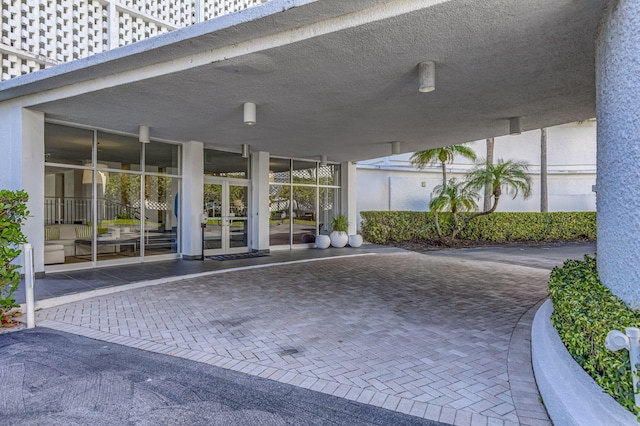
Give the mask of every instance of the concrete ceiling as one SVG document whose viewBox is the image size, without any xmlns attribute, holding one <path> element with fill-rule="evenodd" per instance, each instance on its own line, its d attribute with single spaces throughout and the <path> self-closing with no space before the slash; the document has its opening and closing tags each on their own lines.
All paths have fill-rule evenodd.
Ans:
<svg viewBox="0 0 640 426">
<path fill-rule="evenodd" d="M 231 48 L 252 39 L 309 27 L 312 32 L 325 21 L 328 28 L 342 15 L 352 12 L 356 25 L 273 46 L 205 64 L 160 74 L 116 84 L 96 85 L 97 89 L 77 91 L 32 103 L 32 108 L 46 112 L 49 117 L 135 134 L 138 124 L 150 125 L 152 136 L 175 141 L 200 140 L 207 146 L 238 150 L 241 143 L 281 156 L 311 159 L 326 154 L 331 161 L 362 160 L 391 154 L 391 141 L 400 141 L 403 153 L 508 134 L 508 117 L 521 116 L 523 131 L 595 117 L 594 43 L 605 0 L 482 0 L 423 1 L 424 7 L 367 21 L 366 16 L 383 16 L 386 8 L 403 2 L 319 0 L 296 3 L 296 7 L 258 17 L 261 5 L 239 24 L 211 31 L 199 26 L 179 30 L 153 44 L 108 52 L 104 57 L 41 74 L 0 87 L 0 93 L 18 93 L 26 88 L 52 89 L 91 78 L 92 71 L 103 79 L 149 63 L 164 64 L 202 52 L 214 45 Z M 429 93 L 417 92 L 417 63 L 428 59 L 436 62 L 436 91 Z M 242 123 L 242 103 L 251 101 L 257 104 L 257 125 L 248 127 Z"/>
</svg>

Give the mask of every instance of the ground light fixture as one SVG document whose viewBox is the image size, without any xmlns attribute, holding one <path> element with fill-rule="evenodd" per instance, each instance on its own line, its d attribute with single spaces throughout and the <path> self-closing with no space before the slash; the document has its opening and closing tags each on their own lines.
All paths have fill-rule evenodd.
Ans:
<svg viewBox="0 0 640 426">
<path fill-rule="evenodd" d="M 244 123 L 248 125 L 255 125 L 256 123 L 256 104 L 254 103 L 248 102 L 243 104 L 244 112 Z"/>
<path fill-rule="evenodd" d="M 521 117 L 512 117 L 510 118 L 509 119 L 509 134 L 512 135 L 520 135 L 521 133 Z"/>
<path fill-rule="evenodd" d="M 435 90 L 435 62 L 431 61 L 425 61 L 418 64 L 418 91 L 423 93 L 430 92 Z"/>
<path fill-rule="evenodd" d="M 144 125 L 140 125 L 139 128 L 139 142 L 142 143 L 149 143 L 150 141 L 150 130 L 148 126 Z"/>
</svg>

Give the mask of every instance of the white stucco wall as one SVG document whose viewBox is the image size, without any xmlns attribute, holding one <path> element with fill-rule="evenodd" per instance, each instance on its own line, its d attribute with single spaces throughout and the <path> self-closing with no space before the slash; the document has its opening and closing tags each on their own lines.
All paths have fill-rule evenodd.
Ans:
<svg viewBox="0 0 640 426">
<path fill-rule="evenodd" d="M 547 130 L 548 200 L 549 211 L 596 211 L 596 194 L 591 190 L 596 181 L 596 123 L 591 121 L 552 127 Z M 406 210 L 427 211 L 433 188 L 442 182 L 440 166 L 429 167 L 424 170 L 417 170 L 409 163 L 410 153 L 358 163 L 358 180 L 357 211 L 376 210 Z M 496 138 L 494 148 L 494 161 L 499 158 L 526 161 L 530 166 L 529 170 L 532 181 L 532 196 L 525 201 L 520 195 L 514 200 L 507 192 L 501 197 L 497 211 L 540 211 L 540 130 L 535 130 L 516 136 L 507 136 Z M 459 159 L 447 167 L 448 178 L 464 179 L 465 173 L 473 164 L 470 160 Z M 486 142 L 482 140 L 469 143 L 480 159 L 486 157 Z M 482 193 L 478 203 L 482 207 Z"/>
</svg>

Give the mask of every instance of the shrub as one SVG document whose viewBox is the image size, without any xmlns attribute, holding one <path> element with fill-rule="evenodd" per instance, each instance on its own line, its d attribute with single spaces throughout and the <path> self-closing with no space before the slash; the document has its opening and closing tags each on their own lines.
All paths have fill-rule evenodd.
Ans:
<svg viewBox="0 0 640 426">
<path fill-rule="evenodd" d="M 600 282 L 596 269 L 596 259 L 586 256 L 584 261 L 569 260 L 564 263 L 563 267 L 554 269 L 551 274 L 549 288 L 554 308 L 551 321 L 569 352 L 576 361 L 595 381 L 604 390 L 629 411 L 636 413 L 634 401 L 632 378 L 628 351 L 610 352 L 605 346 L 605 338 L 610 330 L 623 330 L 627 327 L 640 327 L 640 313 L 632 310 Z"/>
<path fill-rule="evenodd" d="M 20 254 L 19 244 L 26 242 L 26 238 L 22 232 L 21 227 L 26 217 L 29 213 L 26 207 L 26 203 L 28 199 L 28 195 L 22 191 L 16 191 L 0 190 L 0 320 L 6 320 L 6 316 L 9 311 L 18 306 L 15 302 L 14 293 L 18 287 L 20 279 L 19 269 L 21 265 L 11 264 Z"/>
<path fill-rule="evenodd" d="M 543 241 L 596 239 L 596 212 L 553 212 L 549 213 L 531 212 L 497 212 L 489 215 L 479 217 L 469 222 L 459 235 L 463 239 L 498 242 L 513 241 Z M 362 218 L 362 234 L 364 239 L 372 243 L 385 244 L 403 241 L 418 241 L 438 238 L 432 212 L 398 211 L 364 211 L 360 213 Z M 444 235 L 450 235 L 453 227 L 453 219 L 451 213 L 439 213 L 439 221 Z"/>
</svg>

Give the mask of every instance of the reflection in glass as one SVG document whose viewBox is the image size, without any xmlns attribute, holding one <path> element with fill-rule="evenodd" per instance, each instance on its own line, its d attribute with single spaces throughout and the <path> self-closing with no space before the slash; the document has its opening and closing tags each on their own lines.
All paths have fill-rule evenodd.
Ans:
<svg viewBox="0 0 640 426">
<path fill-rule="evenodd" d="M 204 210 L 208 218 L 204 232 L 204 249 L 222 249 L 222 184 L 204 184 Z"/>
<path fill-rule="evenodd" d="M 290 183 L 291 179 L 291 174 L 290 170 L 291 166 L 291 161 L 288 159 L 275 158 L 271 157 L 270 160 L 270 165 L 269 179 L 271 183 Z"/>
<path fill-rule="evenodd" d="M 144 195 L 145 199 L 144 208 L 144 214 L 145 218 L 144 227 L 144 238 L 145 256 L 157 255 L 171 253 L 175 253 L 178 251 L 177 240 L 177 216 L 175 213 L 175 198 L 179 185 L 179 179 L 159 176 L 145 176 L 145 182 Z"/>
<path fill-rule="evenodd" d="M 99 163 L 107 164 L 109 169 L 115 169 L 137 171 L 141 171 L 141 143 L 135 137 L 112 134 L 99 131 L 97 133 L 97 157 Z"/>
<path fill-rule="evenodd" d="M 248 219 L 247 215 L 248 197 L 248 187 L 244 186 L 239 186 L 229 185 L 229 216 L 228 220 L 229 232 L 229 248 L 239 248 L 248 246 Z"/>
<path fill-rule="evenodd" d="M 49 123 L 45 123 L 45 135 L 44 139 L 45 149 L 45 161 L 51 163 L 59 163 L 75 165 L 83 165 L 88 162 L 91 163 L 94 132 L 91 130 L 82 129 L 61 125 Z"/>
<path fill-rule="evenodd" d="M 180 146 L 175 144 L 164 143 L 152 141 L 150 143 L 144 144 L 145 154 L 145 172 L 153 173 L 178 175 L 180 174 L 179 165 L 179 158 Z"/>
<path fill-rule="evenodd" d="M 270 212 L 270 245 L 287 245 L 291 243 L 290 237 L 291 227 L 290 218 L 292 213 L 290 200 L 291 192 L 291 187 L 287 185 L 270 185 L 269 190 Z"/>
<path fill-rule="evenodd" d="M 204 172 L 205 176 L 227 177 L 230 178 L 245 179 L 249 178 L 249 158 L 243 158 L 240 153 L 236 153 L 206 149 L 204 151 Z"/>
<path fill-rule="evenodd" d="M 292 232 L 293 238 L 293 244 L 312 243 L 315 241 L 316 229 L 316 195 L 317 187 L 313 186 L 293 186 L 292 214 L 293 222 Z"/>
<path fill-rule="evenodd" d="M 336 186 L 340 185 L 339 177 L 340 165 L 328 165 L 326 166 L 319 166 L 319 181 L 320 185 L 327 185 Z"/>
<path fill-rule="evenodd" d="M 292 180 L 294 184 L 304 184 L 315 185 L 317 182 L 317 162 L 294 160 L 293 163 Z"/>
<path fill-rule="evenodd" d="M 98 253 L 97 260 L 104 260 L 121 257 L 140 257 L 141 223 L 141 210 L 140 195 L 141 175 L 110 172 L 108 183 L 104 189 L 104 193 L 97 193 L 98 217 L 97 241 L 98 247 Z"/>
<path fill-rule="evenodd" d="M 319 203 L 320 207 L 319 226 L 321 233 L 328 233 L 330 230 L 330 225 L 332 217 L 340 211 L 339 200 L 340 192 L 339 188 L 319 187 L 320 197 Z"/>
</svg>

